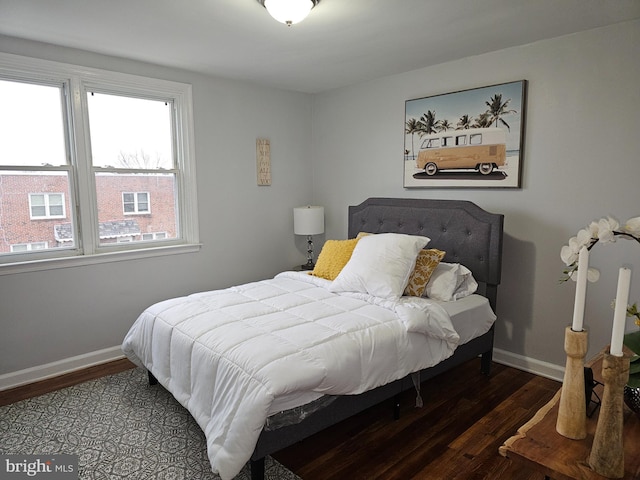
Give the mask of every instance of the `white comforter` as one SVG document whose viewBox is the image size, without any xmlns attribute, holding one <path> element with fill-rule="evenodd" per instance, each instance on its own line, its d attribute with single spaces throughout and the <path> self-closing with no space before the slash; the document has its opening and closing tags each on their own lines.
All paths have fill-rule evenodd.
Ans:
<svg viewBox="0 0 640 480">
<path fill-rule="evenodd" d="M 122 350 L 135 364 L 148 368 L 155 376 L 193 416 L 205 433 L 212 470 L 224 480 L 233 478 L 250 458 L 274 399 L 300 392 L 318 392 L 330 394 L 358 394 L 402 377 L 414 371 L 431 366 L 450 356 L 458 342 L 458 336 L 444 310 L 426 299 L 404 298 L 395 303 L 360 294 L 335 294 L 326 290 L 330 282 L 298 272 L 284 272 L 271 279 L 222 290 L 200 293 L 156 303 L 141 314 L 124 339 Z"/>
</svg>

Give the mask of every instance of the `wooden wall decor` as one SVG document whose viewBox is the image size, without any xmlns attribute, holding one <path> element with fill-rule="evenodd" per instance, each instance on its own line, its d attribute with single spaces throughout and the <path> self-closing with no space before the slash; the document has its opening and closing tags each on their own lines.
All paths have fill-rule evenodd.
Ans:
<svg viewBox="0 0 640 480">
<path fill-rule="evenodd" d="M 258 186 L 271 186 L 271 173 L 270 150 L 270 141 L 267 139 L 262 139 L 258 138 L 256 141 L 257 174 L 257 182 Z"/>
</svg>

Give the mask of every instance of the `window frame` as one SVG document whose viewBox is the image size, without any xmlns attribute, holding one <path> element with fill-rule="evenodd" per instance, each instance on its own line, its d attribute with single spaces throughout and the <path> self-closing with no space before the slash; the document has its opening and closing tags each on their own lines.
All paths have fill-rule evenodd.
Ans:
<svg viewBox="0 0 640 480">
<path fill-rule="evenodd" d="M 1 166 L 2 170 L 64 171 L 68 174 L 71 211 L 64 213 L 73 220 L 75 244 L 73 248 L 42 251 L 15 256 L 8 254 L 0 257 L 0 275 L 12 273 L 126 260 L 162 255 L 195 252 L 200 249 L 198 224 L 192 89 L 189 84 L 9 54 L 0 52 L 0 79 L 61 86 L 68 160 L 66 165 L 58 167 Z M 177 238 L 153 242 L 127 243 L 101 246 L 98 234 L 97 196 L 91 157 L 88 110 L 86 95 L 91 91 L 166 101 L 173 105 L 173 137 L 175 162 L 177 209 Z"/>
<path fill-rule="evenodd" d="M 159 236 L 162 236 L 159 238 L 166 238 L 166 232 L 164 231 L 160 231 L 156 232 L 152 232 L 142 233 L 141 236 L 141 240 L 144 241 L 150 241 L 158 239 Z M 151 236 L 151 238 L 146 238 L 144 237 L 149 237 L 147 236 Z"/>
<path fill-rule="evenodd" d="M 126 192 L 122 192 L 122 197 L 123 215 L 147 215 L 151 214 L 151 207 L 150 192 L 140 191 L 128 191 Z M 135 210 L 128 212 L 125 208 L 125 204 L 128 203 L 130 204 L 132 202 L 125 202 L 124 196 L 128 194 L 134 196 L 133 205 Z M 147 209 L 143 211 L 139 209 L 139 203 L 138 195 L 145 194 L 146 196 L 146 201 Z"/>
<path fill-rule="evenodd" d="M 425 143 L 423 143 L 422 149 L 441 148 L 441 141 L 440 137 L 437 137 L 433 138 L 425 139 Z"/>
<path fill-rule="evenodd" d="M 442 139 L 441 143 L 443 148 L 446 147 L 452 147 L 453 145 L 454 137 L 451 135 L 448 135 L 441 137 Z"/>
<path fill-rule="evenodd" d="M 469 136 L 469 145 L 472 146 L 478 146 L 483 144 L 483 138 L 482 133 L 474 133 Z"/>
<path fill-rule="evenodd" d="M 33 249 L 34 245 L 44 244 L 44 249 L 48 248 L 48 242 L 44 241 L 40 242 L 25 242 L 23 243 L 9 245 L 13 253 L 15 247 L 21 246 L 25 246 L 25 250 L 23 251 L 34 251 L 42 250 L 39 248 L 34 248 Z"/>
<path fill-rule="evenodd" d="M 29 210 L 30 220 L 40 220 L 61 219 L 65 219 L 66 217 L 65 199 L 64 192 L 40 192 L 36 193 L 29 193 Z M 44 201 L 45 215 L 37 216 L 33 214 L 33 208 L 32 197 L 37 195 L 41 195 L 44 197 Z M 51 215 L 51 204 L 49 199 L 53 195 L 57 195 L 61 196 L 62 200 L 61 206 L 62 208 L 62 214 L 58 215 Z"/>
</svg>

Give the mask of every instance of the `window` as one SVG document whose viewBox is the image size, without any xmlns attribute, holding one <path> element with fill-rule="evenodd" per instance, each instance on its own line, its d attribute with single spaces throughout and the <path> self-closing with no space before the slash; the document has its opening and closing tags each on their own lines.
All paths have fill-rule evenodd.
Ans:
<svg viewBox="0 0 640 480">
<path fill-rule="evenodd" d="M 453 146 L 453 137 L 449 136 L 445 137 L 442 137 L 442 146 L 444 147 Z"/>
<path fill-rule="evenodd" d="M 142 236 L 142 240 L 146 241 L 147 240 L 163 239 L 166 238 L 166 232 L 155 232 L 153 233 L 143 233 Z"/>
<path fill-rule="evenodd" d="M 47 260 L 65 258 L 83 263 L 195 250 L 198 243 L 194 158 L 193 153 L 191 87 L 184 84 L 8 55 L 0 53 L 0 97 L 4 100 L 0 113 L 0 129 L 3 139 L 0 143 L 0 246 L 0 274 L 16 266 L 27 262 L 44 265 Z"/>
<path fill-rule="evenodd" d="M 421 148 L 423 149 L 428 148 L 439 148 L 440 146 L 440 138 L 433 138 L 431 139 L 426 139 L 423 143 Z"/>
<path fill-rule="evenodd" d="M 30 194 L 29 197 L 31 219 L 65 218 L 64 199 L 64 193 L 45 193 L 43 194 Z"/>
<path fill-rule="evenodd" d="M 42 250 L 48 248 L 47 242 L 33 242 L 35 243 L 30 243 L 11 245 L 11 252 L 22 252 L 34 250 Z"/>
<path fill-rule="evenodd" d="M 471 134 L 470 137 L 470 145 L 481 145 L 482 143 L 482 134 Z"/>
<path fill-rule="evenodd" d="M 467 139 L 466 135 L 458 135 L 460 136 L 456 136 L 456 144 L 457 146 L 461 146 L 466 145 L 467 141 Z"/>
<path fill-rule="evenodd" d="M 126 192 L 122 194 L 123 202 L 123 212 L 125 215 L 130 214 L 142 213 L 143 214 L 150 213 L 149 202 L 149 192 L 142 192 L 136 193 L 130 192 Z"/>
</svg>

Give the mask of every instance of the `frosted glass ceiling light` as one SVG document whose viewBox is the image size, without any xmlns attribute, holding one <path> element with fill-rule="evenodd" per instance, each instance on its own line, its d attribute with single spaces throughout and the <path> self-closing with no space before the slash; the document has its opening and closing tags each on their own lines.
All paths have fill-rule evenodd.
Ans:
<svg viewBox="0 0 640 480">
<path fill-rule="evenodd" d="M 303 20 L 308 15 L 312 8 L 316 6 L 321 0 L 256 0 L 265 7 L 271 16 L 278 21 L 287 25 L 290 26 Z"/>
</svg>

